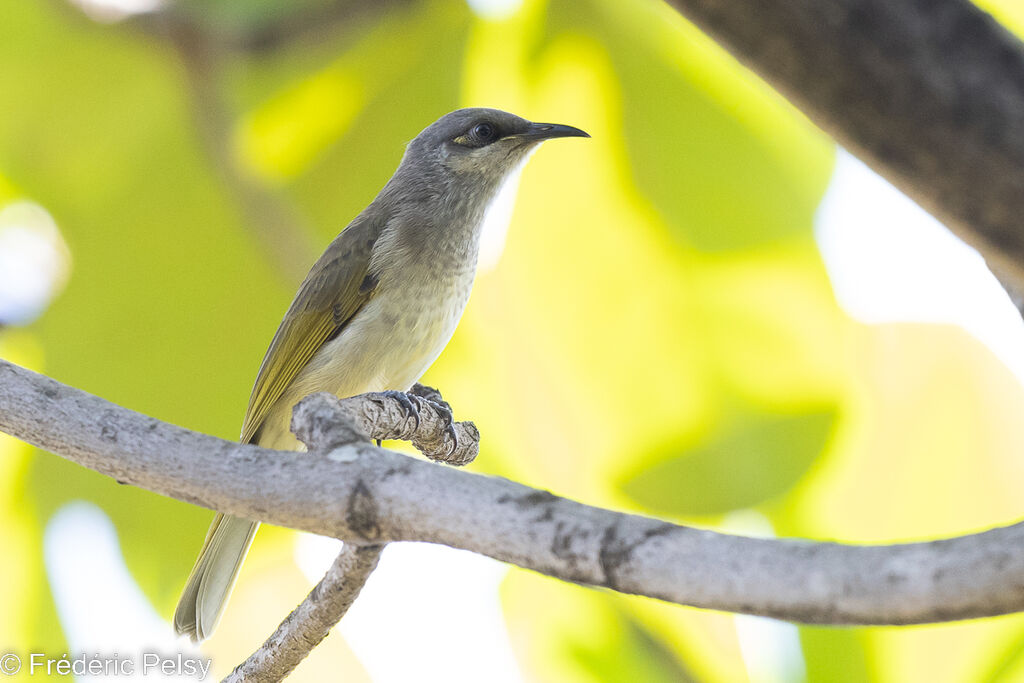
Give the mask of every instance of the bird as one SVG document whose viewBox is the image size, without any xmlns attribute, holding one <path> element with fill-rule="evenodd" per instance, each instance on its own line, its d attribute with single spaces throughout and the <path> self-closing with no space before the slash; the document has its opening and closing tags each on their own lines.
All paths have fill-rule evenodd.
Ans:
<svg viewBox="0 0 1024 683">
<path fill-rule="evenodd" d="M 271 342 L 257 374 L 243 422 L 240 441 L 278 450 L 305 450 L 289 429 L 292 408 L 305 396 L 326 390 L 342 398 L 377 391 L 407 392 L 437 358 L 453 334 L 469 298 L 475 275 L 481 230 L 487 210 L 507 180 L 517 175 L 532 151 L 546 139 L 591 136 L 569 125 L 533 122 L 502 110 L 486 108 L 464 108 L 448 113 L 421 131 L 407 146 L 396 171 L 374 199 L 330 243 L 303 280 Z M 174 630 L 198 643 L 211 635 L 220 619 L 260 522 L 218 513 L 214 518 L 174 613 Z"/>
</svg>

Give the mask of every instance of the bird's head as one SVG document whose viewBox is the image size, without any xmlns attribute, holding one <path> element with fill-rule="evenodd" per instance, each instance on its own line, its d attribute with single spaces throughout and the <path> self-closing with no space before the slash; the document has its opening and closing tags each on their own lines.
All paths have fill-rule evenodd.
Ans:
<svg viewBox="0 0 1024 683">
<path fill-rule="evenodd" d="M 520 166 L 530 152 L 542 141 L 560 137 L 590 137 L 587 133 L 575 127 L 560 124 L 534 123 L 513 114 L 494 109 L 482 108 L 458 109 L 442 117 L 422 131 L 410 144 L 407 156 L 429 165 L 431 169 L 474 184 L 495 187 Z"/>
</svg>

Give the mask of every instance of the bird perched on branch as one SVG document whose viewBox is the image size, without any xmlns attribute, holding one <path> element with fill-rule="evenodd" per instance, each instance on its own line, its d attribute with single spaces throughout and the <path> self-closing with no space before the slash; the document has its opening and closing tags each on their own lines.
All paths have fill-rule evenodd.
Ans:
<svg viewBox="0 0 1024 683">
<path fill-rule="evenodd" d="M 292 407 L 308 394 L 325 391 L 344 397 L 375 391 L 407 391 L 436 359 L 452 335 L 466 305 L 474 279 L 481 228 L 486 211 L 505 181 L 521 167 L 531 150 L 544 140 L 561 137 L 590 137 L 580 129 L 565 125 L 537 123 L 495 109 L 471 108 L 451 112 L 423 130 L 409 145 L 394 175 L 367 208 L 343 230 L 311 268 L 279 326 L 259 370 L 242 427 L 241 441 L 273 449 L 303 449 L 289 429 Z M 259 522 L 216 514 L 174 614 L 175 630 L 199 642 L 208 637 L 217 625 Z"/>
</svg>

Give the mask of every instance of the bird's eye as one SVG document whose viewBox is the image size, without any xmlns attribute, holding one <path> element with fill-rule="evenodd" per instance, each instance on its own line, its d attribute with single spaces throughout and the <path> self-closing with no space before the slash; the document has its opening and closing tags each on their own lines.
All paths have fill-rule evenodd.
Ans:
<svg viewBox="0 0 1024 683">
<path fill-rule="evenodd" d="M 494 124 L 487 122 L 482 122 L 477 124 L 463 134 L 453 139 L 455 143 L 462 146 L 472 148 L 481 148 L 486 146 L 497 140 L 499 136 L 498 130 Z"/>
<path fill-rule="evenodd" d="M 480 123 L 474 127 L 472 132 L 473 136 L 482 142 L 489 142 L 493 140 L 495 133 L 494 127 L 488 123 Z"/>
</svg>

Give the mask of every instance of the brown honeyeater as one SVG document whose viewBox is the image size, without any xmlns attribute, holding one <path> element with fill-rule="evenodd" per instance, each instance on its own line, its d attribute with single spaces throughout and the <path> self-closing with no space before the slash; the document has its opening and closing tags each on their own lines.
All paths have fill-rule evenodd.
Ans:
<svg viewBox="0 0 1024 683">
<path fill-rule="evenodd" d="M 308 394 L 325 391 L 344 397 L 375 391 L 407 391 L 436 359 L 453 334 L 468 299 L 474 279 L 481 228 L 486 211 L 505 181 L 521 167 L 531 150 L 543 140 L 560 137 L 590 137 L 572 126 L 535 123 L 495 109 L 471 108 L 448 113 L 411 140 L 397 170 L 375 199 L 334 239 L 301 284 L 263 359 L 243 422 L 240 441 L 274 449 L 303 449 L 289 428 L 292 407 Z M 173 617 L 176 631 L 199 641 L 208 637 L 217 625 L 259 522 L 216 514 Z"/>
</svg>

